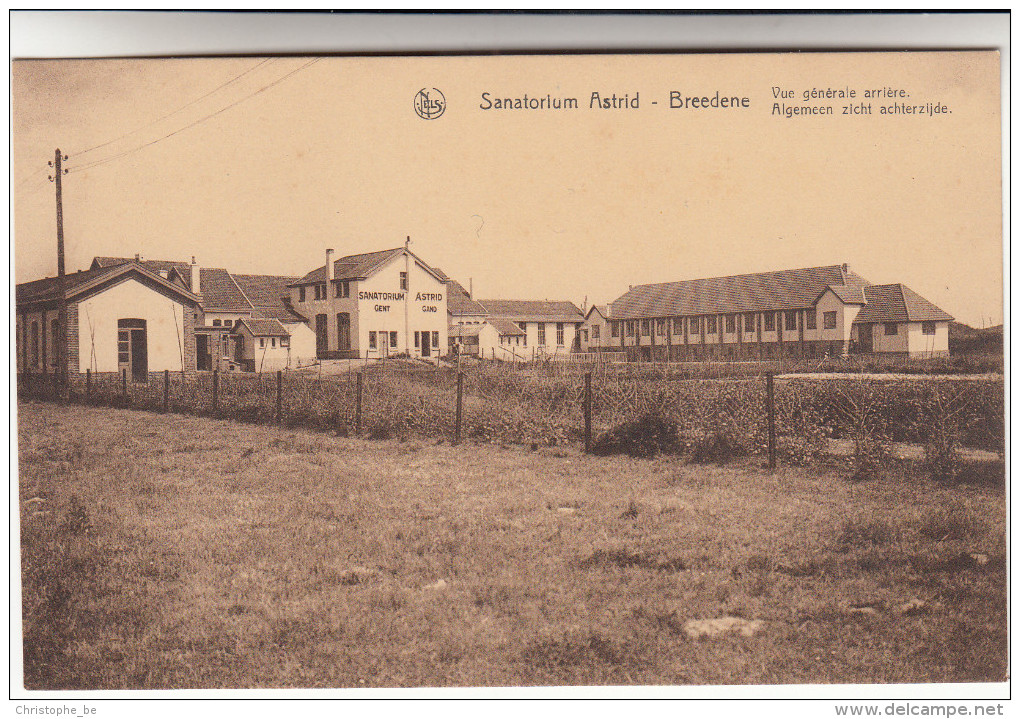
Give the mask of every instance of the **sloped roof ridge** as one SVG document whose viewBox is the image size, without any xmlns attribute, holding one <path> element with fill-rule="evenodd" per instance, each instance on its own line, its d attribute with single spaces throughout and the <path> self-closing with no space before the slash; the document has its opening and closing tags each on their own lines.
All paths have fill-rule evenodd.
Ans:
<svg viewBox="0 0 1020 719">
<path fill-rule="evenodd" d="M 674 285 L 686 282 L 694 282 L 712 280 L 728 280 L 747 277 L 770 275 L 780 275 L 789 273 L 800 272 L 815 270 L 838 270 L 843 278 L 846 285 L 841 263 L 836 265 L 827 265 L 766 271 L 747 273 L 740 273 L 731 275 L 693 278 L 656 283 L 636 284 L 632 288 L 645 287 L 653 287 Z"/>
</svg>

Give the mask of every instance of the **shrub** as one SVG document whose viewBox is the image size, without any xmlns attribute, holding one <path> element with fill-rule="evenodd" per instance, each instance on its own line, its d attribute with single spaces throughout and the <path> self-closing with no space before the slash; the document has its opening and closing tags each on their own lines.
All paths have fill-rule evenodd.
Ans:
<svg viewBox="0 0 1020 719">
<path fill-rule="evenodd" d="M 651 458 L 661 453 L 670 454 L 679 453 L 681 446 L 676 422 L 658 414 L 646 413 L 637 419 L 617 426 L 597 438 L 592 444 L 592 453 L 599 456 L 605 456 L 615 454 L 626 454 L 633 457 Z"/>
</svg>

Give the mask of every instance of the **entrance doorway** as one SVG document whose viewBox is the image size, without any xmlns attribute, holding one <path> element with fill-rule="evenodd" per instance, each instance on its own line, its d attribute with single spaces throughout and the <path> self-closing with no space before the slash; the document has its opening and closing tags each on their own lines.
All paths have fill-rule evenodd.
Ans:
<svg viewBox="0 0 1020 719">
<path fill-rule="evenodd" d="M 431 349 L 430 344 L 430 337 L 431 333 L 428 331 L 422 331 L 421 334 L 421 351 L 422 357 L 426 358 L 430 357 L 430 353 Z"/>
<path fill-rule="evenodd" d="M 873 352 L 873 325 L 869 324 L 857 324 L 858 334 L 858 352 L 863 353 L 869 353 Z"/>
<path fill-rule="evenodd" d="M 198 334 L 196 338 L 197 369 L 207 371 L 211 369 L 210 335 Z"/>
<path fill-rule="evenodd" d="M 148 382 L 147 337 L 146 319 L 118 319 L 118 369 L 120 373 L 129 372 L 133 382 Z"/>
<path fill-rule="evenodd" d="M 328 351 L 328 332 L 327 323 L 328 319 L 326 314 L 316 314 L 316 350 L 318 358 L 323 358 Z"/>
</svg>

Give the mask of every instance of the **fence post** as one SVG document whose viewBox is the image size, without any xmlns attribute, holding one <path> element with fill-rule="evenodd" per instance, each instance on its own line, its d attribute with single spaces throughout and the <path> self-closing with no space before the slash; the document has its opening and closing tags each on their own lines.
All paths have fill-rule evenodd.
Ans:
<svg viewBox="0 0 1020 719">
<path fill-rule="evenodd" d="M 776 445 L 775 422 L 774 389 L 774 373 L 769 371 L 766 375 L 766 389 L 768 436 L 768 469 L 776 469 Z"/>
<path fill-rule="evenodd" d="M 277 370 L 276 395 L 276 424 L 282 424 L 282 370 Z"/>
<path fill-rule="evenodd" d="M 213 414 L 217 413 L 218 407 L 219 376 L 219 370 L 214 368 L 213 373 L 212 407 Z"/>
<path fill-rule="evenodd" d="M 163 404 L 163 412 L 168 414 L 170 405 L 170 382 L 169 369 L 164 369 L 164 381 Z"/>
<path fill-rule="evenodd" d="M 463 383 L 463 373 L 458 371 L 457 380 L 457 396 L 456 411 L 455 430 L 454 445 L 458 445 L 461 439 L 462 417 Z"/>
<path fill-rule="evenodd" d="M 592 371 L 588 371 L 585 376 L 584 416 L 585 426 L 584 434 L 585 448 L 585 453 L 589 453 L 591 449 L 592 389 Z"/>
<path fill-rule="evenodd" d="M 85 403 L 87 404 L 91 402 L 91 369 L 87 368 L 86 372 L 85 395 Z"/>
<path fill-rule="evenodd" d="M 127 406 L 129 402 L 127 384 L 127 370 L 126 368 L 122 370 L 122 395 L 125 406 Z"/>
<path fill-rule="evenodd" d="M 359 435 L 361 431 L 362 415 L 363 376 L 363 372 L 357 372 L 356 393 L 355 424 L 355 435 Z"/>
</svg>

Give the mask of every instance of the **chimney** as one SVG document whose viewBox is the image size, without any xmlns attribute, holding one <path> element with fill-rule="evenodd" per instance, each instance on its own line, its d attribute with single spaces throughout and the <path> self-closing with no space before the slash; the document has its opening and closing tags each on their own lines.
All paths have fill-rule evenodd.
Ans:
<svg viewBox="0 0 1020 719">
<path fill-rule="evenodd" d="M 191 264 L 190 285 L 190 289 L 192 293 L 197 295 L 201 293 L 200 274 L 200 267 L 196 262 L 195 256 L 192 256 Z"/>
<path fill-rule="evenodd" d="M 848 271 L 848 265 L 847 263 L 843 263 L 842 266 L 842 272 L 845 273 Z"/>
<path fill-rule="evenodd" d="M 136 253 L 134 257 L 134 258 L 136 262 L 140 262 L 141 260 L 142 259 L 140 254 L 138 253 Z"/>
<path fill-rule="evenodd" d="M 473 300 L 473 278 L 469 277 L 469 281 L 468 298 L 472 300 Z"/>
<path fill-rule="evenodd" d="M 333 249 L 331 248 L 326 249 L 326 279 L 327 283 L 331 283 L 334 279 L 334 272 L 335 270 L 333 262 Z"/>
</svg>

